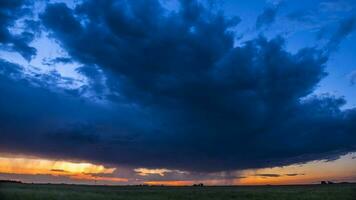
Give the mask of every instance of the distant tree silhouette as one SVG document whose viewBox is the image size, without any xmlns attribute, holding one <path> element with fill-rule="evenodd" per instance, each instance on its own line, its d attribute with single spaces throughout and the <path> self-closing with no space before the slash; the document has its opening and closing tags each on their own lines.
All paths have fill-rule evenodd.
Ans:
<svg viewBox="0 0 356 200">
<path fill-rule="evenodd" d="M 0 180 L 0 183 L 23 183 L 21 181 L 11 180 Z"/>
</svg>

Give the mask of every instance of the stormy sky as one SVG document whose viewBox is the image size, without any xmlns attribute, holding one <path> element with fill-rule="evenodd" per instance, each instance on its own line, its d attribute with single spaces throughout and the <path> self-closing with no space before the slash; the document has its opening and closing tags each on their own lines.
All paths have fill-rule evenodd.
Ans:
<svg viewBox="0 0 356 200">
<path fill-rule="evenodd" d="M 166 174 L 184 176 L 187 171 L 196 179 L 202 175 L 216 177 L 237 170 L 279 167 L 322 160 L 335 160 L 342 156 L 356 151 L 356 61 L 354 57 L 356 50 L 356 2 L 352 0 L 329 1 L 325 0 L 301 1 L 248 1 L 158 0 L 117 1 L 72 0 L 33 1 L 29 0 L 0 0 L 0 152 L 12 155 L 23 155 L 51 159 L 82 161 L 122 167 L 129 171 L 127 176 L 153 172 L 159 178 Z M 254 176 L 272 177 L 305 175 L 292 172 L 283 174 L 261 173 Z M 146 171 L 154 168 L 162 171 Z"/>
</svg>

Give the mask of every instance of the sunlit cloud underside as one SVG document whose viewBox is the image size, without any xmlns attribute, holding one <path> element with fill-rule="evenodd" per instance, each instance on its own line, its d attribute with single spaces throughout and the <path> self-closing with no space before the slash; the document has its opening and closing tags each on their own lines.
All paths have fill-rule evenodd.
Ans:
<svg viewBox="0 0 356 200">
<path fill-rule="evenodd" d="M 73 162 L 60 160 L 60 161 L 37 158 L 15 157 L 16 158 L 5 157 L 0 157 L 0 173 L 7 174 L 30 175 L 42 175 L 63 176 L 73 180 L 88 180 L 99 181 L 122 182 L 126 182 L 127 179 L 115 177 L 103 176 L 112 174 L 117 168 L 107 168 L 102 165 L 98 165 L 89 163 L 79 162 Z"/>
<path fill-rule="evenodd" d="M 322 180 L 327 180 L 339 182 L 356 181 L 356 160 L 354 154 L 348 154 L 337 160 L 331 161 L 316 161 L 298 165 L 292 165 L 281 167 L 258 169 L 253 169 L 229 172 L 236 175 L 228 178 L 209 176 L 203 176 L 198 178 L 190 175 L 190 172 L 164 168 L 160 169 L 139 168 L 131 169 L 132 173 L 136 174 L 136 178 L 132 177 L 127 178 L 117 177 L 119 169 L 115 167 L 110 168 L 100 164 L 94 164 L 87 162 L 77 162 L 61 160 L 54 160 L 15 155 L 0 155 L 0 180 L 4 178 L 26 182 L 45 182 L 54 178 L 63 177 L 67 179 L 58 179 L 65 183 L 83 183 L 94 184 L 98 183 L 123 185 L 138 184 L 176 186 L 181 186 L 192 185 L 198 183 L 203 183 L 207 185 L 261 185 L 270 184 L 274 185 L 285 184 L 293 184 L 318 183 Z M 174 173 L 180 176 L 167 178 L 168 173 Z M 50 176 L 46 179 L 37 179 L 42 176 Z"/>
</svg>

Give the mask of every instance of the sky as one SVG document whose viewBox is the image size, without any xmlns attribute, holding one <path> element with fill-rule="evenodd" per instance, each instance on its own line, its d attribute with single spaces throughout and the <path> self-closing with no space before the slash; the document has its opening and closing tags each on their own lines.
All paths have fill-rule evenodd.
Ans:
<svg viewBox="0 0 356 200">
<path fill-rule="evenodd" d="M 136 1 L 118 0 L 97 1 L 91 0 L 1 0 L 0 8 L 0 179 L 15 180 L 32 183 L 61 183 L 127 185 L 139 184 L 188 185 L 199 183 L 214 185 L 314 184 L 326 180 L 338 182 L 356 182 L 356 45 L 356 0 L 253 0 L 249 1 L 231 0 L 218 1 L 210 0 L 140 0 Z"/>
</svg>

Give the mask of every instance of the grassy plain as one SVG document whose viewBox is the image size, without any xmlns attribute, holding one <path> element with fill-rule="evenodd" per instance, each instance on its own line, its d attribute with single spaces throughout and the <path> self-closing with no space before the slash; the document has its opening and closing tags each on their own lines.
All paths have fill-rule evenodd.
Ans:
<svg viewBox="0 0 356 200">
<path fill-rule="evenodd" d="M 241 200 L 356 200 L 356 184 L 311 185 L 295 186 L 234 186 L 224 187 L 220 186 L 202 187 L 170 187 L 148 186 L 95 186 L 73 185 L 32 184 L 8 183 L 0 183 L 0 199 L 3 200 L 82 200 L 112 200 L 116 199 L 121 200 L 214 200 L 228 200 L 232 199 Z"/>
</svg>

